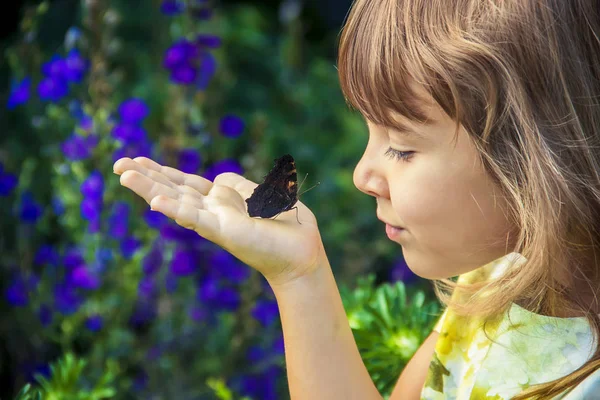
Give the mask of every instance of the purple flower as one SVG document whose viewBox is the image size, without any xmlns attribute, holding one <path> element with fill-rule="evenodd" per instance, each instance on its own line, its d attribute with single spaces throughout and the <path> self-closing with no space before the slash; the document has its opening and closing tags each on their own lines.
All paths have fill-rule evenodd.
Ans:
<svg viewBox="0 0 600 400">
<path fill-rule="evenodd" d="M 99 135 L 90 135 L 83 137 L 75 133 L 73 133 L 62 145 L 62 152 L 68 160 L 73 161 L 83 160 L 89 158 L 92 152 L 98 144 L 99 140 Z"/>
<path fill-rule="evenodd" d="M 216 310 L 231 311 L 235 311 L 239 306 L 241 302 L 241 298 L 239 292 L 232 288 L 228 287 L 221 287 L 221 286 L 216 278 L 208 276 L 200 284 L 197 295 L 198 300 Z"/>
<path fill-rule="evenodd" d="M 209 304 L 216 300 L 220 291 L 218 279 L 209 276 L 200 282 L 197 294 L 197 299 L 201 302 Z"/>
<path fill-rule="evenodd" d="M 126 259 L 131 259 L 134 253 L 142 246 L 142 242 L 138 239 L 134 237 L 128 237 L 121 241 L 121 245 L 120 245 L 122 256 Z"/>
<path fill-rule="evenodd" d="M 402 281 L 406 284 L 410 284 L 414 282 L 418 279 L 418 276 L 411 271 L 406 263 L 404 259 L 399 259 L 393 266 L 391 270 L 389 275 L 392 282 Z"/>
<path fill-rule="evenodd" d="M 170 78 L 173 82 L 185 85 L 189 85 L 195 82 L 198 76 L 198 70 L 192 66 L 186 65 L 181 65 L 174 68 L 171 72 Z"/>
<path fill-rule="evenodd" d="M 250 346 L 247 351 L 246 353 L 246 357 L 249 362 L 253 364 L 259 363 L 260 361 L 264 360 L 266 355 L 265 351 L 261 348 L 257 346 Z"/>
<path fill-rule="evenodd" d="M 143 302 L 139 302 L 136 304 L 134 312 L 130 319 L 130 323 L 135 327 L 139 327 L 151 321 L 156 317 L 157 313 L 157 307 L 156 302 L 145 301 Z"/>
<path fill-rule="evenodd" d="M 216 176 L 222 173 L 227 172 L 233 172 L 242 175 L 243 173 L 243 169 L 241 165 L 237 161 L 233 159 L 225 159 L 215 163 L 207 169 L 203 175 L 207 179 L 213 181 Z"/>
<path fill-rule="evenodd" d="M 185 7 L 184 5 L 181 1 L 177 0 L 164 0 L 162 1 L 160 9 L 162 13 L 168 16 L 173 16 L 179 14 L 180 14 L 184 11 Z"/>
<path fill-rule="evenodd" d="M 102 211 L 103 204 L 102 199 L 98 199 L 89 197 L 88 198 L 84 198 L 80 206 L 80 210 L 82 218 L 88 221 L 93 221 L 98 220 L 100 216 Z"/>
<path fill-rule="evenodd" d="M 49 77 L 44 79 L 39 83 L 38 88 L 38 93 L 41 100 L 47 100 L 52 102 L 56 102 L 58 101 L 68 94 L 68 85 L 66 81 L 58 78 Z"/>
<path fill-rule="evenodd" d="M 194 9 L 192 12 L 193 16 L 198 19 L 201 20 L 207 20 L 211 18 L 213 13 L 213 10 L 209 8 L 205 7 L 197 9 Z"/>
<path fill-rule="evenodd" d="M 39 219 L 43 212 L 42 208 L 35 200 L 30 192 L 26 192 L 22 195 L 19 210 L 19 217 L 23 222 L 28 223 L 35 223 Z"/>
<path fill-rule="evenodd" d="M 161 347 L 157 346 L 154 346 L 148 350 L 146 354 L 146 358 L 150 361 L 155 361 L 157 360 L 163 355 L 164 351 Z"/>
<path fill-rule="evenodd" d="M 177 289 L 179 280 L 178 276 L 177 276 L 172 273 L 168 273 L 165 278 L 165 287 L 166 291 L 170 294 L 174 293 Z"/>
<path fill-rule="evenodd" d="M 118 239 L 123 239 L 127 235 L 129 222 L 130 208 L 129 204 L 121 201 L 114 203 L 112 214 L 109 219 L 109 233 L 111 237 Z"/>
<path fill-rule="evenodd" d="M 213 75 L 216 69 L 216 62 L 213 56 L 202 49 L 207 46 L 202 46 L 199 42 L 204 41 L 211 46 L 215 44 L 214 37 L 202 37 L 194 42 L 183 39 L 176 42 L 170 48 L 166 50 L 163 62 L 163 66 L 170 71 L 170 79 L 175 83 L 185 85 L 196 83 L 201 91 L 205 89 Z"/>
<path fill-rule="evenodd" d="M 25 103 L 30 99 L 31 77 L 25 77 L 19 82 L 13 81 L 12 87 L 8 102 L 7 107 L 10 110 L 14 109 L 17 106 Z"/>
<path fill-rule="evenodd" d="M 4 197 L 10 195 L 13 190 L 18 184 L 18 180 L 16 176 L 12 174 L 0 171 L 0 197 Z"/>
<path fill-rule="evenodd" d="M 25 283 L 22 278 L 16 277 L 12 282 L 7 289 L 5 295 L 7 301 L 12 305 L 18 307 L 25 306 L 29 303 L 28 289 Z"/>
<path fill-rule="evenodd" d="M 138 296 L 143 299 L 147 300 L 152 298 L 158 294 L 158 290 L 155 282 L 152 277 L 145 277 L 139 282 L 138 289 Z"/>
<path fill-rule="evenodd" d="M 42 326 L 46 327 L 51 324 L 53 317 L 53 312 L 52 310 L 49 306 L 45 305 L 41 305 L 38 311 L 38 317 Z"/>
<path fill-rule="evenodd" d="M 149 113 L 149 109 L 143 100 L 136 98 L 131 98 L 121 103 L 118 111 L 122 122 L 133 124 L 137 124 L 143 121 L 147 117 Z"/>
<path fill-rule="evenodd" d="M 104 179 L 102 175 L 98 170 L 94 170 L 89 176 L 82 184 L 80 188 L 81 192 L 85 197 L 96 198 L 101 199 L 104 191 Z"/>
<path fill-rule="evenodd" d="M 91 269 L 94 273 L 99 274 L 103 272 L 106 268 L 109 263 L 114 260 L 113 250 L 108 247 L 99 247 L 95 253 L 95 258 L 91 266 Z"/>
<path fill-rule="evenodd" d="M 98 277 L 91 273 L 85 265 L 82 265 L 77 267 L 72 270 L 69 279 L 69 283 L 79 288 L 91 290 L 97 289 L 100 285 L 100 281 Z"/>
<path fill-rule="evenodd" d="M 75 247 L 70 247 L 64 253 L 62 262 L 65 268 L 69 269 L 73 269 L 82 265 L 86 263 L 79 249 Z"/>
<path fill-rule="evenodd" d="M 67 80 L 69 81 L 78 83 L 82 81 L 89 68 L 90 64 L 88 60 L 82 58 L 78 50 L 73 48 L 68 54 L 64 61 L 65 65 L 65 69 L 64 73 Z"/>
<path fill-rule="evenodd" d="M 239 136 L 243 133 L 244 129 L 244 121 L 240 118 L 234 115 L 226 115 L 221 119 L 220 124 L 220 130 L 223 135 L 227 137 L 234 138 Z"/>
<path fill-rule="evenodd" d="M 56 286 L 54 292 L 54 303 L 56 310 L 60 312 L 64 315 L 69 315 L 74 313 L 78 310 L 82 303 L 82 299 L 77 295 L 73 287 L 62 284 Z"/>
<path fill-rule="evenodd" d="M 251 271 L 249 267 L 243 264 L 231 254 L 224 250 L 219 248 L 210 256 L 209 261 L 213 270 L 218 271 L 215 273 L 233 283 L 243 283 L 250 277 Z"/>
<path fill-rule="evenodd" d="M 217 67 L 216 60 L 212 54 L 208 52 L 203 52 L 201 58 L 200 72 L 200 76 L 197 82 L 197 86 L 199 90 L 205 90 L 216 72 Z"/>
<path fill-rule="evenodd" d="M 241 303 L 241 297 L 238 291 L 233 288 L 229 287 L 223 287 L 218 296 L 218 302 L 216 305 L 218 308 L 227 311 L 234 311 L 238 309 Z"/>
<path fill-rule="evenodd" d="M 272 346 L 273 351 L 278 355 L 284 355 L 285 351 L 284 338 L 282 334 L 281 336 L 277 337 L 273 343 Z"/>
<path fill-rule="evenodd" d="M 200 167 L 201 163 L 201 159 L 200 155 L 197 150 L 193 149 L 184 149 L 179 152 L 179 158 L 178 167 L 182 172 L 189 173 L 196 173 Z"/>
<path fill-rule="evenodd" d="M 41 363 L 27 362 L 23 367 L 23 372 L 26 377 L 27 382 L 32 383 L 37 382 L 36 377 L 38 374 L 46 378 L 50 378 L 52 372 L 48 364 Z"/>
<path fill-rule="evenodd" d="M 126 123 L 120 123 L 113 128 L 112 133 L 112 137 L 125 143 L 134 143 L 145 140 L 147 138 L 147 134 L 144 128 L 137 125 Z"/>
<path fill-rule="evenodd" d="M 159 245 L 159 241 L 156 241 L 154 245 L 144 258 L 142 263 L 142 267 L 144 272 L 147 276 L 151 276 L 158 272 L 163 264 L 164 260 L 163 252 L 161 246 Z"/>
<path fill-rule="evenodd" d="M 241 390 L 241 394 L 244 395 L 263 400 L 277 400 L 277 381 L 280 374 L 276 366 L 272 366 L 262 373 L 260 374 L 253 373 L 242 377 L 240 382 Z"/>
<path fill-rule="evenodd" d="M 190 229 L 187 229 L 173 223 L 169 222 L 161 227 L 160 232 L 162 238 L 167 241 L 175 241 L 185 243 L 198 240 L 200 237 L 196 232 Z"/>
<path fill-rule="evenodd" d="M 147 374 L 143 371 L 142 371 L 138 373 L 133 382 L 133 387 L 136 392 L 140 392 L 144 390 L 147 386 L 148 382 L 149 379 Z"/>
<path fill-rule="evenodd" d="M 253 308 L 251 313 L 254 318 L 258 321 L 265 327 L 267 327 L 274 323 L 279 317 L 279 312 L 278 307 L 276 302 L 271 300 L 258 300 Z"/>
<path fill-rule="evenodd" d="M 66 80 L 68 75 L 68 68 L 66 60 L 62 59 L 59 54 L 55 54 L 50 60 L 42 65 L 42 72 L 46 77 L 55 79 Z"/>
<path fill-rule="evenodd" d="M 197 37 L 196 42 L 200 45 L 207 48 L 217 48 L 221 46 L 221 38 L 217 36 L 208 34 L 199 34 Z"/>
<path fill-rule="evenodd" d="M 78 123 L 79 128 L 87 132 L 91 132 L 92 131 L 94 126 L 93 122 L 93 118 L 89 116 L 84 114 L 79 120 L 79 125 Z"/>
<path fill-rule="evenodd" d="M 88 317 L 85 323 L 87 329 L 91 331 L 92 332 L 97 332 L 101 330 L 103 326 L 103 318 L 99 315 L 94 315 L 89 317 Z"/>
<path fill-rule="evenodd" d="M 205 308 L 201 307 L 193 307 L 189 312 L 189 317 L 193 320 L 197 322 L 205 322 L 209 317 L 209 313 Z"/>
<path fill-rule="evenodd" d="M 69 111 L 74 118 L 79 120 L 85 116 L 81 101 L 77 100 L 71 100 L 68 105 Z"/>
<path fill-rule="evenodd" d="M 175 252 L 172 259 L 170 266 L 170 270 L 173 275 L 178 276 L 186 276 L 192 274 L 196 269 L 198 263 L 196 261 L 194 255 L 191 251 L 177 248 Z"/>
<path fill-rule="evenodd" d="M 52 199 L 51 203 L 53 211 L 54 211 L 55 215 L 59 216 L 65 213 L 65 207 L 63 202 L 58 196 L 54 196 Z"/>
<path fill-rule="evenodd" d="M 163 214 L 152 210 L 149 207 L 144 213 L 143 217 L 149 227 L 155 229 L 159 229 L 169 221 L 169 218 Z"/>
<path fill-rule="evenodd" d="M 168 49 L 166 50 L 163 62 L 163 66 L 168 69 L 172 69 L 182 64 L 186 63 L 188 55 L 187 54 L 187 50 L 185 46 L 180 43 L 176 43 Z"/>
<path fill-rule="evenodd" d="M 39 266 L 48 265 L 52 266 L 57 267 L 60 262 L 60 255 L 54 247 L 50 245 L 42 245 L 38 250 L 34 258 L 34 264 Z"/>
<path fill-rule="evenodd" d="M 163 62 L 163 66 L 167 69 L 171 70 L 177 67 L 185 65 L 192 66 L 197 66 L 200 54 L 200 50 L 198 45 L 184 39 L 181 39 L 173 44 L 171 47 L 166 50 Z"/>
<path fill-rule="evenodd" d="M 140 142 L 134 143 L 127 143 L 122 147 L 116 150 L 113 154 L 113 162 L 115 162 L 119 159 L 125 157 L 133 158 L 140 157 L 145 157 L 152 158 L 152 143 L 148 142 L 144 137 L 144 140 Z"/>
<path fill-rule="evenodd" d="M 101 220 L 99 215 L 96 217 L 91 219 L 88 224 L 88 230 L 87 230 L 89 234 L 97 233 L 100 231 L 101 225 Z"/>
</svg>

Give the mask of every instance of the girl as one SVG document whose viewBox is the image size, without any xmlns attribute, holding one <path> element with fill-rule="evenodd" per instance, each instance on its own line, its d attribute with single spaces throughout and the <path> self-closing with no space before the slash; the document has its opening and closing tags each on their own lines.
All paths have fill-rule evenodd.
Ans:
<svg viewBox="0 0 600 400">
<path fill-rule="evenodd" d="M 377 200 L 377 217 L 385 223 L 388 237 L 401 246 L 408 265 L 418 275 L 436 281 L 439 297 L 448 305 L 437 326 L 402 373 L 390 399 L 600 399 L 600 354 L 598 350 L 600 270 L 596 255 L 600 245 L 600 121 L 600 2 L 589 0 L 356 0 L 341 35 L 338 65 L 341 87 L 349 103 L 364 115 L 369 131 L 369 142 L 353 176 L 356 187 Z M 245 202 L 257 185 L 232 172 L 217 176 L 213 182 L 158 164 L 146 158 L 117 160 L 114 168 L 122 184 L 143 197 L 150 206 L 229 251 L 265 276 L 276 294 L 283 326 L 289 387 L 292 399 L 381 399 L 358 353 L 320 237 L 315 217 L 305 205 L 298 203 L 300 225 L 293 210 L 273 220 L 249 218 Z"/>
</svg>

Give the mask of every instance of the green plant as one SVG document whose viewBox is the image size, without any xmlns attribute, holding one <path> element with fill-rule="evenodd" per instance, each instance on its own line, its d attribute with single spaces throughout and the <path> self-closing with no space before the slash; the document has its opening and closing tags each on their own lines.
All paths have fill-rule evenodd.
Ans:
<svg viewBox="0 0 600 400">
<path fill-rule="evenodd" d="M 99 400 L 113 398 L 116 394 L 114 383 L 118 374 L 118 368 L 117 363 L 109 359 L 106 363 L 105 371 L 96 379 L 91 379 L 86 376 L 85 369 L 87 364 L 86 360 L 74 356 L 71 352 L 50 367 L 51 372 L 50 377 L 45 377 L 37 373 L 35 377 L 38 383 L 37 387 L 33 387 L 29 384 L 22 389 L 17 396 L 15 400 Z"/>
<path fill-rule="evenodd" d="M 438 316 L 440 308 L 436 300 L 428 299 L 424 291 L 404 286 L 404 282 L 386 283 L 375 288 L 375 277 L 371 274 L 359 280 L 356 288 L 352 291 L 345 287 L 339 288 L 353 333 L 363 360 L 380 393 L 388 397 L 399 375 L 417 349 L 429 334 Z"/>
</svg>

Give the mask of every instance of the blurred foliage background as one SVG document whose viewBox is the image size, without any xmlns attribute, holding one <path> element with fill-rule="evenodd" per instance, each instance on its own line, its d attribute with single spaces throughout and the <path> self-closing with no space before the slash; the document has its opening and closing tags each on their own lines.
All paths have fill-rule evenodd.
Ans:
<svg viewBox="0 0 600 400">
<path fill-rule="evenodd" d="M 352 172 L 367 141 L 367 129 L 361 117 L 347 107 L 339 88 L 335 60 L 338 33 L 350 3 L 345 0 L 308 1 L 114 0 L 24 1 L 18 9 L 19 24 L 2 42 L 0 138 L 0 285 L 2 292 L 0 330 L 0 397 L 26 399 L 286 399 L 287 393 L 282 332 L 275 300 L 264 278 L 210 242 L 150 211 L 146 203 L 121 186 L 111 166 L 120 157 L 146 156 L 164 164 L 210 178 L 229 170 L 260 182 L 277 157 L 289 152 L 295 157 L 300 181 L 307 175 L 304 188 L 321 184 L 301 197 L 319 219 L 321 232 L 359 348 L 370 372 L 383 395 L 388 395 L 403 367 L 430 329 L 440 310 L 428 284 L 408 271 L 398 246 L 388 240 L 375 214 L 376 202 L 353 187 Z"/>
</svg>

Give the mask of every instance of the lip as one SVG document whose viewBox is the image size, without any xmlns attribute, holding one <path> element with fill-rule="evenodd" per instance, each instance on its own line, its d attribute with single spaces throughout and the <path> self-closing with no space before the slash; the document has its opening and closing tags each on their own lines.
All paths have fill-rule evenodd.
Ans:
<svg viewBox="0 0 600 400">
<path fill-rule="evenodd" d="M 403 228 L 395 227 L 388 224 L 387 223 L 385 227 L 386 229 L 386 233 L 389 239 L 394 240 L 398 238 L 398 237 L 404 230 Z"/>
<path fill-rule="evenodd" d="M 390 227 L 395 228 L 399 230 L 403 230 L 406 229 L 400 226 L 396 226 L 389 223 L 383 219 L 378 215 L 377 218 L 387 226 L 389 225 Z"/>
</svg>

